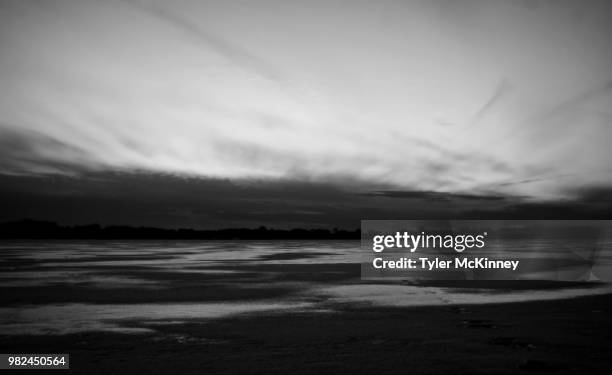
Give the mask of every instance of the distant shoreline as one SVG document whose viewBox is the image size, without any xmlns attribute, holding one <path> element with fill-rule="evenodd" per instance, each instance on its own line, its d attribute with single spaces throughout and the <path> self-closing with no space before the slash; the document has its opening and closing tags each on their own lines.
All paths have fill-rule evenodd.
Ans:
<svg viewBox="0 0 612 375">
<path fill-rule="evenodd" d="M 262 226 L 258 228 L 232 228 L 212 230 L 203 230 L 188 228 L 173 229 L 138 226 L 140 227 L 114 225 L 104 226 L 97 224 L 64 226 L 54 222 L 27 219 L 23 220 L 0 223 L 0 239 L 89 239 L 93 240 L 100 239 L 120 239 L 159 240 L 163 239 L 174 240 L 321 240 L 325 239 L 332 240 L 360 240 L 360 229 L 351 230 L 337 229 L 307 229 L 303 228 L 285 229 L 275 229 Z"/>
</svg>

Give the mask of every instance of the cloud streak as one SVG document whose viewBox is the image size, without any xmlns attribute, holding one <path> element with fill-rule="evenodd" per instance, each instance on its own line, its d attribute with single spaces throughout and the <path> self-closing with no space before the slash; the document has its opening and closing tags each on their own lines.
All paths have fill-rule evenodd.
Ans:
<svg viewBox="0 0 612 375">
<path fill-rule="evenodd" d="M 52 3 L 54 12 L 45 7 L 10 3 L 0 15 L 0 81 L 5 89 L 0 96 L 0 128 L 4 140 L 0 173 L 37 175 L 115 171 L 236 180 L 273 181 L 293 180 L 314 183 L 343 184 L 354 193 L 381 192 L 425 192 L 423 198 L 453 197 L 453 201 L 492 197 L 521 196 L 543 201 L 567 197 L 573 189 L 612 185 L 612 175 L 604 170 L 612 155 L 608 142 L 612 135 L 606 110 L 612 105 L 610 89 L 612 57 L 609 53 L 610 5 L 598 1 L 584 7 L 584 19 L 572 18 L 573 5 L 546 3 L 534 9 L 505 3 L 480 7 L 466 3 L 463 12 L 449 12 L 431 4 L 386 2 L 343 5 L 264 2 L 260 4 L 183 2 L 172 4 L 140 1 L 104 2 L 63 0 Z M 543 178 L 556 175 L 577 176 L 573 178 Z"/>
<path fill-rule="evenodd" d="M 228 40 L 206 30 L 200 25 L 190 21 L 185 17 L 180 16 L 176 13 L 168 10 L 164 7 L 153 1 L 125 0 L 121 1 L 132 6 L 162 21 L 171 25 L 184 33 L 190 37 L 198 44 L 207 49 L 212 49 L 221 55 L 225 57 L 234 64 L 250 72 L 272 81 L 284 82 L 283 75 L 272 64 L 265 60 L 234 43 L 229 42 Z"/>
</svg>

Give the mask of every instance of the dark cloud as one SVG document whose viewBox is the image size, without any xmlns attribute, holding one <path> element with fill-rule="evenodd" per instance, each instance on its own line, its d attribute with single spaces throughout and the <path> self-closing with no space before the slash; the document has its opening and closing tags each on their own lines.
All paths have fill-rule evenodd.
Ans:
<svg viewBox="0 0 612 375">
<path fill-rule="evenodd" d="M 25 218 L 48 220 L 70 225 L 91 223 L 165 227 L 170 228 L 186 227 L 197 228 L 258 227 L 262 225 L 279 228 L 358 228 L 362 219 L 440 219 L 487 218 L 491 219 L 540 218 L 554 219 L 607 218 L 611 216 L 612 188 L 587 189 L 575 193 L 575 199 L 543 203 L 533 202 L 510 196 L 445 193 L 426 191 L 368 190 L 372 186 L 355 182 L 319 183 L 294 180 L 234 180 L 191 178 L 160 174 L 112 172 L 84 172 L 77 176 L 58 175 L 38 176 L 16 176 L 0 175 L 0 203 L 4 209 L 0 212 L 0 221 L 18 220 Z"/>
<path fill-rule="evenodd" d="M 86 151 L 73 145 L 56 138 L 37 131 L 14 127 L 0 126 L 0 169 L 5 173 L 11 173 L 20 174 L 25 173 L 44 174 L 49 173 L 70 174 L 83 169 L 85 165 L 97 165 L 88 155 Z"/>
<path fill-rule="evenodd" d="M 448 201 L 463 200 L 490 201 L 499 201 L 509 199 L 511 198 L 499 195 L 475 195 L 469 194 L 451 193 L 427 191 L 375 191 L 366 194 L 373 196 L 380 196 L 392 198 L 417 199 L 420 200 Z"/>
<path fill-rule="evenodd" d="M 594 204 L 608 209 L 612 209 L 612 186 L 595 186 L 593 187 L 586 187 L 574 190 L 570 193 L 574 196 L 580 201 L 586 204 Z"/>
<path fill-rule="evenodd" d="M 283 181 L 272 182 L 248 180 L 239 181 L 193 178 L 144 173 L 85 173 L 79 177 L 55 176 L 38 177 L 26 176 L 0 176 L 0 194 L 4 209 L 0 215 L 2 220 L 31 217 L 68 223 L 97 222 L 109 224 L 149 225 L 167 227 L 197 227 L 258 226 L 264 224 L 277 227 L 350 225 L 358 227 L 359 221 L 346 214 L 347 208 L 355 204 L 356 198 L 336 187 L 323 184 Z"/>
</svg>

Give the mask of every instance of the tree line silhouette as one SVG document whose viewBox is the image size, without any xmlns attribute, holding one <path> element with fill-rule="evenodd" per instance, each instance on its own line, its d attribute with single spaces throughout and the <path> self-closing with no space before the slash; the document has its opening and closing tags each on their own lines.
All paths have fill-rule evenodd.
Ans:
<svg viewBox="0 0 612 375">
<path fill-rule="evenodd" d="M 302 228 L 288 229 L 274 229 L 263 226 L 255 229 L 247 228 L 233 228 L 213 230 L 200 230 L 188 228 L 172 229 L 138 226 L 140 227 L 115 225 L 103 226 L 98 224 L 67 226 L 60 225 L 52 221 L 25 220 L 0 223 L 0 238 L 5 239 L 182 239 L 202 239 L 219 240 L 246 239 L 250 240 L 265 239 L 360 239 L 360 230 L 324 229 L 306 229 Z"/>
</svg>

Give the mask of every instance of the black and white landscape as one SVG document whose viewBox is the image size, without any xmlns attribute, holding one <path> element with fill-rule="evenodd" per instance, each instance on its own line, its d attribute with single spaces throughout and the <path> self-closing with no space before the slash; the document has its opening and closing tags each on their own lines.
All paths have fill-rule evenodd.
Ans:
<svg viewBox="0 0 612 375">
<path fill-rule="evenodd" d="M 0 353 L 70 353 L 71 371 L 78 373 L 259 373 L 263 374 L 376 373 L 609 373 L 611 286 L 588 277 L 572 282 L 546 280 L 484 281 L 363 281 L 360 276 L 360 220 L 560 219 L 565 220 L 606 220 L 612 218 L 612 3 L 604 0 L 441 1 L 290 0 L 214 1 L 180 0 L 0 0 Z M 596 245 L 610 248 L 605 236 Z"/>
</svg>

